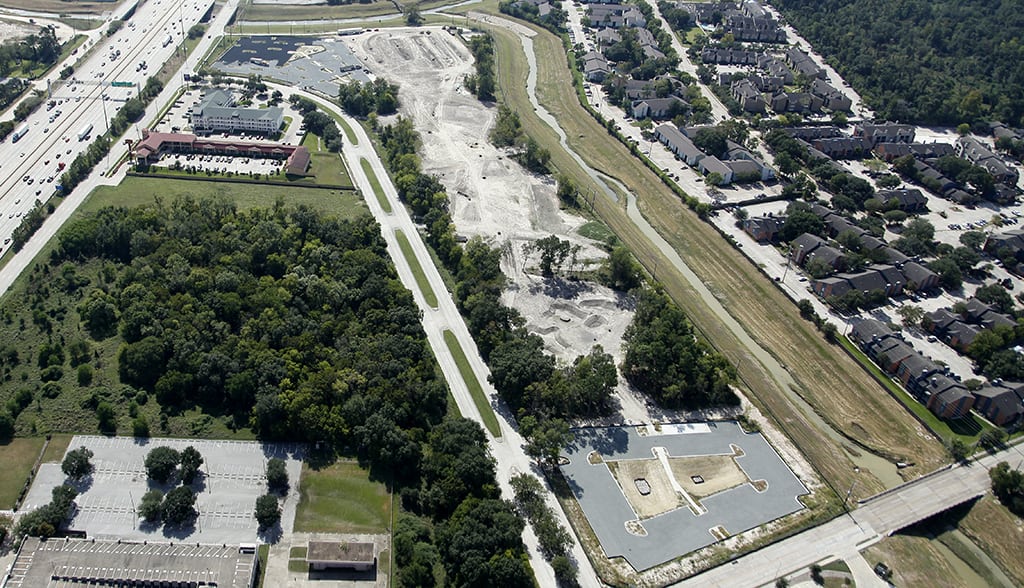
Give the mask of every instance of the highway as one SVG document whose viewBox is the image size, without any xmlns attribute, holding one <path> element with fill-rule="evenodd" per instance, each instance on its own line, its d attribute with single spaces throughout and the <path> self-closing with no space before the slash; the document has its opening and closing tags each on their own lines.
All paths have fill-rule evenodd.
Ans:
<svg viewBox="0 0 1024 588">
<path fill-rule="evenodd" d="M 53 193 L 60 180 L 59 164 L 69 165 L 96 137 L 107 129 L 107 124 L 127 98 L 136 95 L 150 77 L 171 57 L 186 33 L 212 6 L 213 0 L 189 0 L 178 5 L 168 0 L 151 0 L 140 6 L 126 24 L 115 35 L 108 37 L 93 32 L 92 53 L 78 68 L 68 82 L 56 80 L 56 75 L 65 65 L 60 63 L 38 86 L 51 86 L 52 100 L 60 103 L 49 109 L 45 104 L 23 122 L 18 122 L 15 129 L 27 124 L 28 132 L 15 142 L 13 135 L 0 144 L 0 179 L 0 255 L 10 247 L 10 236 L 37 199 L 44 201 Z M 115 17 L 121 17 L 130 5 L 126 4 L 119 7 Z M 79 139 L 80 131 L 92 126 L 87 138 Z M 110 87 L 114 81 L 134 85 L 130 87 Z M 121 53 L 113 60 L 109 57 L 117 50 Z M 139 67 L 144 60 L 149 67 Z"/>
</svg>

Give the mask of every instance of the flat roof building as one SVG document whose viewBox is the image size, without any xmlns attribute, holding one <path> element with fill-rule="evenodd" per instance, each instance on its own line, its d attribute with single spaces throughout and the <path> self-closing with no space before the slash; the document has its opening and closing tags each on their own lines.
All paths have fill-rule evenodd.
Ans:
<svg viewBox="0 0 1024 588">
<path fill-rule="evenodd" d="M 222 588 L 251 588 L 256 580 L 257 551 L 229 545 L 207 545 L 192 543 L 135 542 L 86 539 L 42 539 L 29 537 L 24 542 L 8 575 L 5 588 L 39 588 L 43 587 L 80 588 L 99 586 L 156 586 L 172 588 L 215 586 Z"/>
<path fill-rule="evenodd" d="M 242 131 L 272 134 L 279 131 L 284 121 L 282 107 L 248 108 L 236 106 L 233 97 L 228 92 L 221 90 L 212 90 L 204 95 L 203 100 L 192 110 L 190 119 L 194 132 L 219 131 Z"/>
<path fill-rule="evenodd" d="M 314 570 L 337 569 L 353 569 L 359 571 L 367 571 L 373 568 L 376 562 L 374 543 L 339 542 L 321 541 L 309 541 L 307 551 L 307 561 Z"/>
</svg>

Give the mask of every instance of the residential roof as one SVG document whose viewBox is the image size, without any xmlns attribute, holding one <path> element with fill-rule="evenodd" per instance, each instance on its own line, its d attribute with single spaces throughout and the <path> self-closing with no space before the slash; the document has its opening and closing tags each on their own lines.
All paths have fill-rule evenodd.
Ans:
<svg viewBox="0 0 1024 588">
<path fill-rule="evenodd" d="M 791 245 L 791 251 L 795 251 L 802 249 L 805 253 L 809 253 L 813 251 L 817 248 L 826 245 L 827 241 L 816 235 L 805 233 L 792 240 Z"/>
<path fill-rule="evenodd" d="M 706 173 L 718 173 L 727 178 L 732 172 L 731 168 L 729 167 L 723 162 L 716 157 L 712 156 L 707 156 L 700 160 L 700 165 Z"/>
<path fill-rule="evenodd" d="M 937 278 L 937 274 L 929 269 L 913 261 L 907 261 L 899 268 L 907 279 L 907 283 L 913 282 L 919 285 L 923 285 L 933 279 Z"/>
<path fill-rule="evenodd" d="M 892 336 L 894 332 L 884 323 L 874 319 L 865 319 L 854 324 L 851 330 L 852 337 L 863 342 L 867 342 L 877 338 Z"/>
</svg>

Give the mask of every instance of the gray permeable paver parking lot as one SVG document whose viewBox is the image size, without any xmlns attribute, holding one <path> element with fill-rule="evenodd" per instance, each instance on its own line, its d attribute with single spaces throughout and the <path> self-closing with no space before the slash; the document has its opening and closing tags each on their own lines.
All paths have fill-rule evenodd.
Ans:
<svg viewBox="0 0 1024 588">
<path fill-rule="evenodd" d="M 253 36 L 242 38 L 215 63 L 214 68 L 225 73 L 237 75 L 257 75 L 270 77 L 304 89 L 315 90 L 327 96 L 337 97 L 339 84 L 355 80 L 361 82 L 369 81 L 369 77 L 364 73 L 362 63 L 340 39 L 325 37 Z"/>
<path fill-rule="evenodd" d="M 734 535 L 802 509 L 798 497 L 809 492 L 760 433 L 745 434 L 735 422 L 713 422 L 704 424 L 675 427 L 662 425 L 662 434 L 641 435 L 635 427 L 608 427 L 575 429 L 575 442 L 565 451 L 570 462 L 560 467 L 608 557 L 623 556 L 636 570 L 644 570 L 718 541 L 709 530 L 721 526 Z M 735 460 L 751 481 L 764 480 L 768 486 L 760 493 L 749 482 L 699 500 L 706 512 L 698 516 L 688 508 L 680 508 L 640 521 L 648 535 L 639 536 L 628 531 L 625 524 L 638 518 L 604 462 L 589 464 L 588 456 L 595 451 L 605 460 L 654 458 L 654 447 L 664 447 L 670 457 L 732 455 L 731 444 L 738 447 L 745 453 Z"/>
<path fill-rule="evenodd" d="M 296 490 L 301 472 L 301 462 L 305 449 L 302 444 L 271 444 L 257 442 L 86 436 L 75 436 L 69 445 L 69 450 L 84 446 L 93 451 L 94 473 L 85 483 L 73 484 L 80 490 L 70 528 L 86 532 L 90 537 L 136 539 L 186 539 L 210 543 L 232 543 L 256 541 L 258 528 L 253 514 L 256 499 L 267 491 L 265 469 L 266 461 L 272 457 L 284 458 L 292 487 L 283 504 L 282 531 L 290 532 L 298 499 Z M 199 513 L 194 525 L 183 528 L 166 528 L 142 523 L 136 513 L 141 498 L 149 489 L 156 488 L 166 493 L 174 485 L 156 486 L 146 476 L 144 461 L 149 451 L 158 446 L 169 446 L 179 451 L 190 445 L 195 447 L 204 458 L 200 476 L 192 486 L 196 494 L 196 509 Z M 50 502 L 52 488 L 66 482 L 58 464 L 42 464 L 23 505 L 26 511 Z"/>
</svg>

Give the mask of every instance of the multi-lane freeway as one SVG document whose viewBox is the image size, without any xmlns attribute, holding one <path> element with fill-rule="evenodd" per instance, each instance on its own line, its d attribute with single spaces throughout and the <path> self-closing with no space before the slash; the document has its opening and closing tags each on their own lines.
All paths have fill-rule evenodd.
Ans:
<svg viewBox="0 0 1024 588">
<path fill-rule="evenodd" d="M 188 0 L 178 3 L 171 0 L 151 0 L 140 5 L 123 27 L 112 36 L 97 36 L 91 44 L 89 56 L 67 81 L 56 80 L 53 73 L 40 85 L 51 88 L 46 103 L 24 121 L 16 122 L 16 130 L 27 126 L 27 132 L 15 140 L 13 135 L 0 144 L 0 244 L 0 255 L 10 247 L 10 236 L 37 199 L 45 201 L 59 185 L 62 165 L 67 166 L 97 136 L 105 131 L 110 120 L 129 97 L 136 95 L 149 77 L 171 58 L 187 33 L 211 8 L 213 0 Z M 131 5 L 126 3 L 118 9 L 112 18 L 121 18 Z M 65 65 L 59 64 L 53 71 L 59 71 Z"/>
</svg>

